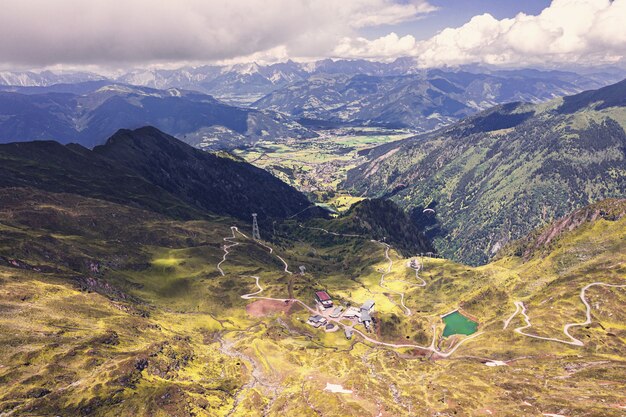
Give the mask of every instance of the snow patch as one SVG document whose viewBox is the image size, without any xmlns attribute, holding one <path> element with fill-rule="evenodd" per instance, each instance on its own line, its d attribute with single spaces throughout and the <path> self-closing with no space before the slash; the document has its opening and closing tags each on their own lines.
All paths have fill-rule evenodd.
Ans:
<svg viewBox="0 0 626 417">
<path fill-rule="evenodd" d="M 485 365 L 491 367 L 503 366 L 507 366 L 506 362 L 497 360 L 491 360 L 493 361 L 486 362 Z"/>
<path fill-rule="evenodd" d="M 327 391 L 335 393 L 350 394 L 354 391 L 348 390 L 343 388 L 341 384 L 335 384 L 327 383 L 325 389 L 324 387 L 324 391 Z"/>
</svg>

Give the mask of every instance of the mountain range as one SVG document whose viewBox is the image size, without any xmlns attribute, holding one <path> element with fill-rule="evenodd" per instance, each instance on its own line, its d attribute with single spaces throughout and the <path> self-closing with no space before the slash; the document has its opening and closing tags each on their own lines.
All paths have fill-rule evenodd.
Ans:
<svg viewBox="0 0 626 417">
<path fill-rule="evenodd" d="M 431 106 L 444 109 L 451 99 L 461 104 L 475 92 L 464 87 L 465 77 L 497 98 L 488 110 L 448 107 L 447 126 L 416 135 L 387 135 L 378 129 L 336 129 L 309 140 L 259 145 L 250 161 L 273 152 L 278 169 L 283 160 L 318 164 L 343 176 L 342 160 L 363 161 L 337 189 L 354 204 L 344 212 L 331 214 L 311 203 L 303 193 L 229 152 L 196 149 L 245 145 L 261 139 L 281 141 L 279 135 L 314 134 L 299 123 L 314 125 L 322 120 L 233 106 L 201 93 L 173 87 L 159 90 L 98 79 L 45 86 L 8 86 L 0 96 L 0 131 L 22 140 L 58 137 L 63 143 L 41 139 L 0 145 L 0 415 L 75 416 L 445 416 L 481 415 L 622 417 L 624 412 L 626 318 L 626 81 L 556 99 L 533 82 L 492 89 L 491 75 L 441 74 L 374 74 L 347 74 L 340 61 L 327 63 L 340 74 L 320 74 L 292 83 L 344 79 L 375 114 L 374 92 L 381 86 L 411 79 L 406 94 L 420 115 Z M 235 133 L 216 142 L 198 138 L 208 127 Z M 146 122 L 181 134 L 180 140 L 154 127 L 111 129 Z M 326 124 L 368 124 L 367 120 L 338 119 L 329 112 Z M 261 237 L 253 236 L 251 214 L 258 213 Z M 387 121 L 410 123 L 392 108 Z M 431 90 L 443 95 L 430 101 L 416 97 Z M 332 310 L 319 306 L 320 296 L 333 300 Z M 498 103 L 518 96 L 535 102 Z M 564 84 L 552 82 L 548 88 L 565 92 Z M 293 153 L 303 145 L 308 153 Z"/>
<path fill-rule="evenodd" d="M 553 98 L 603 86 L 617 79 L 618 71 L 606 71 L 581 75 L 572 72 L 527 70 L 493 71 L 481 68 L 481 72 L 458 70 L 418 70 L 408 58 L 388 63 L 365 61 L 326 60 L 307 64 L 288 62 L 264 66 L 254 64 L 225 67 L 205 67 L 130 73 L 109 78 L 87 73 L 4 73 L 0 79 L 0 143 L 34 140 L 56 140 L 63 143 L 75 142 L 90 147 L 101 144 L 118 129 L 152 125 L 197 147 L 209 149 L 230 149 L 254 144 L 260 140 L 274 141 L 317 137 L 315 129 L 340 126 L 374 126 L 392 128 L 406 128 L 418 133 L 442 127 L 496 105 L 513 101 L 540 102 Z M 234 96 L 247 98 L 236 105 L 226 104 Z M 242 107 L 241 103 L 252 101 L 251 107 Z"/>
<path fill-rule="evenodd" d="M 485 263 L 509 241 L 523 236 L 534 228 L 561 216 L 580 206 L 609 197 L 625 197 L 626 190 L 626 80 L 613 85 L 540 104 L 511 103 L 498 106 L 445 128 L 374 148 L 369 153 L 369 162 L 351 171 L 344 186 L 359 195 L 389 197 L 419 217 L 425 208 L 435 209 L 439 223 L 431 226 L 430 234 L 440 252 L 453 259 L 473 264 Z"/>
<path fill-rule="evenodd" d="M 74 142 L 89 147 L 101 144 L 118 129 L 125 128 L 133 129 L 148 125 L 152 125 L 168 133 L 182 138 L 188 143 L 201 148 L 228 148 L 253 143 L 260 139 L 278 140 L 282 138 L 315 137 L 315 133 L 282 114 L 233 106 L 223 103 L 206 94 L 175 89 L 161 90 L 117 84 L 100 80 L 74 84 L 58 84 L 42 87 L 4 87 L 0 94 L 0 143 L 37 140 L 54 140 L 64 143 Z"/>
<path fill-rule="evenodd" d="M 402 75 L 369 75 L 327 74 L 311 76 L 306 80 L 290 84 L 274 91 L 253 104 L 254 107 L 279 111 L 299 118 L 357 125 L 366 125 L 396 128 L 408 128 L 422 132 L 448 125 L 463 118 L 502 103 L 521 101 L 528 102 L 539 102 L 606 85 L 593 77 L 558 71 L 517 70 L 480 73 L 460 71 L 429 70 L 418 74 Z M 604 81 L 619 81 L 610 77 Z"/>
<path fill-rule="evenodd" d="M 138 69 L 107 76 L 91 73 L 66 71 L 62 72 L 44 71 L 39 72 L 27 71 L 0 71 L 0 85 L 21 86 L 48 86 L 56 84 L 71 84 L 96 80 L 104 80 L 117 83 L 161 89 L 175 88 L 193 90 L 216 96 L 222 99 L 240 104 L 250 103 L 276 89 L 293 82 L 304 80 L 315 74 L 339 74 L 398 75 L 417 71 L 413 59 L 403 58 L 391 63 L 387 63 L 364 60 L 334 60 L 328 59 L 307 63 L 297 63 L 291 60 L 284 62 L 266 65 L 252 63 L 229 65 L 207 65 L 196 67 L 185 67 L 178 69 Z"/>
</svg>

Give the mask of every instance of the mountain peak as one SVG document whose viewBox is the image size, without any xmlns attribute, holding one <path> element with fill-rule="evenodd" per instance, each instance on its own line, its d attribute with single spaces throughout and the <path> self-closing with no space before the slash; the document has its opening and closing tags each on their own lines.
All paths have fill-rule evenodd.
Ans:
<svg viewBox="0 0 626 417">
<path fill-rule="evenodd" d="M 265 171 L 246 163 L 223 157 L 194 148 L 152 126 L 145 126 L 134 130 L 120 129 L 104 145 L 93 148 L 95 153 L 121 165 L 162 188 L 186 201 L 190 201 L 197 208 L 219 214 L 228 214 L 235 217 L 248 219 L 252 211 L 266 217 L 287 217 L 311 205 L 305 196 Z"/>
</svg>

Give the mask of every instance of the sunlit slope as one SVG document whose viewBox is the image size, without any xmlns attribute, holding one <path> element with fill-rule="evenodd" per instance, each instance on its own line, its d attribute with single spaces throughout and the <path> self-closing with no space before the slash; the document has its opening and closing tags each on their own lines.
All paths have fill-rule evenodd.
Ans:
<svg viewBox="0 0 626 417">
<path fill-rule="evenodd" d="M 626 202 L 610 201 L 591 206 L 584 213 L 573 213 L 571 220 L 552 225 L 505 251 L 507 256 L 477 269 L 443 259 L 421 258 L 418 273 L 398 251 L 370 238 L 336 235 L 310 229 L 305 234 L 289 235 L 298 225 L 277 225 L 273 241 L 253 242 L 248 225 L 226 218 L 181 222 L 142 210 L 77 196 L 16 189 L 0 189 L 0 314 L 0 412 L 10 415 L 267 416 L 341 416 L 514 415 L 619 416 L 623 414 L 626 367 L 626 289 L 598 286 L 588 287 L 586 297 L 591 307 L 591 324 L 568 330 L 583 346 L 532 337 L 568 340 L 562 326 L 585 321 L 585 307 L 579 297 L 581 288 L 595 282 L 626 285 Z M 376 330 L 366 335 L 389 346 L 366 341 L 358 334 L 348 341 L 341 330 L 328 333 L 305 324 L 311 313 L 298 303 L 278 300 L 297 299 L 313 308 L 313 290 L 326 289 L 337 303 L 359 305 L 370 298 L 376 301 Z M 465 335 L 442 338 L 443 324 L 439 316 L 458 308 L 479 323 L 478 336 L 469 340 Z M 514 302 L 523 303 L 532 326 L 523 330 L 530 337 L 513 330 L 527 325 Z M 448 358 L 427 349 L 394 346 L 405 344 L 428 347 L 435 337 L 435 350 L 445 353 L 459 346 Z M 262 291 L 256 295 L 277 300 L 243 299 L 242 295 L 258 293 L 257 281 Z M 332 383 L 352 392 L 336 393 L 323 389 Z"/>
<path fill-rule="evenodd" d="M 514 103 L 502 105 L 446 128 L 389 145 L 380 146 L 371 153 L 369 162 L 349 172 L 345 187 L 357 195 L 388 196 L 410 211 L 429 205 L 437 211 L 440 227 L 432 233 L 437 236 L 435 245 L 446 257 L 472 264 L 484 264 L 508 242 L 522 237 L 534 229 L 565 215 L 575 209 L 605 198 L 626 196 L 625 180 L 626 114 L 623 98 L 626 94 L 626 80 L 602 89 L 537 105 Z"/>
</svg>

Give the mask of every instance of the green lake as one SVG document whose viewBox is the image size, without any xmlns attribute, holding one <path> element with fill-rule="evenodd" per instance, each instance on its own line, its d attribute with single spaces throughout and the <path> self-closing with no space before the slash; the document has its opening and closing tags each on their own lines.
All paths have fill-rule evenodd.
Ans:
<svg viewBox="0 0 626 417">
<path fill-rule="evenodd" d="M 469 319 L 457 311 L 456 311 L 441 318 L 445 324 L 443 335 L 445 337 L 455 334 L 471 335 L 477 331 L 478 323 Z"/>
</svg>

